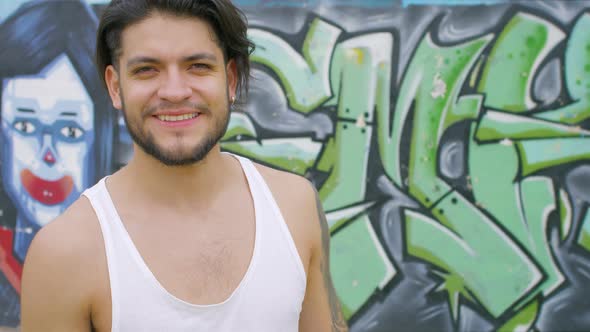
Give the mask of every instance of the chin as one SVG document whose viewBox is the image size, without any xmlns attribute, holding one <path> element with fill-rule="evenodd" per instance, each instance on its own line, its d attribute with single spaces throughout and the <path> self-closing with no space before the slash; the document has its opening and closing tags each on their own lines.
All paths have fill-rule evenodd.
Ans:
<svg viewBox="0 0 590 332">
<path fill-rule="evenodd" d="M 40 227 L 42 227 L 46 225 L 59 216 L 64 209 L 63 204 L 57 205 L 49 206 L 35 200 L 29 196 L 25 193 L 22 193 L 19 201 L 19 211 L 24 214 L 27 219 Z"/>
<path fill-rule="evenodd" d="M 59 206 L 51 207 L 42 206 L 44 207 L 37 208 L 36 215 L 36 221 L 35 219 L 36 224 L 42 227 L 48 224 L 52 221 L 59 216 L 63 209 Z"/>
</svg>

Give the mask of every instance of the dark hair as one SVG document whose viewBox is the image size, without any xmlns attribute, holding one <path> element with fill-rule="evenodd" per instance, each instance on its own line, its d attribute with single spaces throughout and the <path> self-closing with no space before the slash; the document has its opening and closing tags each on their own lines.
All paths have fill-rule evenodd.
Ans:
<svg viewBox="0 0 590 332">
<path fill-rule="evenodd" d="M 216 41 L 223 53 L 224 61 L 235 60 L 238 74 L 237 91 L 239 95 L 242 91 L 247 93 L 250 68 L 249 56 L 254 49 L 254 45 L 247 37 L 247 21 L 244 14 L 228 0 L 113 0 L 106 8 L 101 17 L 97 34 L 96 63 L 104 84 L 105 82 L 104 73 L 108 65 L 116 66 L 121 50 L 121 34 L 124 29 L 149 17 L 155 11 L 175 15 L 181 17 L 195 17 L 203 20 L 211 26 L 216 35 Z"/>
<path fill-rule="evenodd" d="M 59 56 L 63 54 L 67 55 L 82 81 L 94 104 L 94 125 L 95 139 L 92 150 L 96 159 L 95 163 L 91 163 L 89 173 L 91 181 L 95 181 L 111 173 L 112 169 L 111 160 L 114 134 L 117 116 L 111 105 L 109 97 L 101 85 L 100 80 L 93 62 L 94 46 L 94 38 L 97 25 L 96 17 L 86 4 L 69 0 L 54 0 L 52 1 L 34 1 L 23 5 L 4 21 L 0 26 L 0 38 L 2 45 L 0 52 L 0 58 L 3 64 L 0 68 L 0 85 L 4 79 L 27 75 L 35 75 Z M 2 91 L 0 88 L 0 101 Z"/>
</svg>

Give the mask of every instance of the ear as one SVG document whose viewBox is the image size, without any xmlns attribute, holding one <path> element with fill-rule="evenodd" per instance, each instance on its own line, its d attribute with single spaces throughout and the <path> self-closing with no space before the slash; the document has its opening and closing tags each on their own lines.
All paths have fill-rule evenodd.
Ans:
<svg viewBox="0 0 590 332">
<path fill-rule="evenodd" d="M 236 90 L 238 78 L 237 67 L 235 61 L 232 59 L 227 63 L 226 68 L 227 79 L 228 89 L 230 99 L 237 97 L 237 92 Z"/>
<path fill-rule="evenodd" d="M 119 75 L 117 71 L 113 65 L 109 65 L 105 70 L 105 79 L 108 91 L 114 107 L 119 110 L 122 110 L 122 103 L 120 85 Z"/>
</svg>

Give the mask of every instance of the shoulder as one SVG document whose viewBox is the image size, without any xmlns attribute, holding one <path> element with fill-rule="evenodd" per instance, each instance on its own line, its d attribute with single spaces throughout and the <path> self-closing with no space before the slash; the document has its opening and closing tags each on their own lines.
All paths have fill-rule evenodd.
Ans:
<svg viewBox="0 0 590 332">
<path fill-rule="evenodd" d="M 304 177 L 291 173 L 274 169 L 260 164 L 254 164 L 264 179 L 281 209 L 286 208 L 304 209 L 306 211 L 310 210 L 315 214 L 317 209 L 316 202 L 317 193 L 315 188 L 311 182 Z"/>
<path fill-rule="evenodd" d="M 96 216 L 87 198 L 81 197 L 68 208 L 64 213 L 44 227 L 36 234 L 26 256 L 23 273 L 23 294 L 27 295 L 27 286 L 34 290 L 38 287 L 58 287 L 66 284 L 68 289 L 73 289 L 80 292 L 93 282 L 96 269 L 91 266 L 96 263 L 98 255 L 102 254 L 101 250 L 103 246 L 101 233 Z"/>
<path fill-rule="evenodd" d="M 313 184 L 307 179 L 301 176 L 283 171 L 279 171 L 262 165 L 255 164 L 268 186 L 277 204 L 290 231 L 305 267 L 307 274 L 311 258 L 321 245 L 321 237 L 327 225 L 317 192 Z"/>
<path fill-rule="evenodd" d="M 101 233 L 92 208 L 88 200 L 82 197 L 69 208 L 59 217 L 41 229 L 33 239 L 25 260 L 22 279 L 21 308 L 21 319 L 23 330 L 69 331 L 74 330 L 85 330 L 90 322 L 92 305 L 101 283 L 104 259 L 101 260 Z"/>
<path fill-rule="evenodd" d="M 40 230 L 35 236 L 32 242 L 29 254 L 52 255 L 60 255 L 74 258 L 79 255 L 86 253 L 96 244 L 100 236 L 100 231 L 96 215 L 88 199 L 83 196 L 76 201 L 58 217 Z"/>
</svg>

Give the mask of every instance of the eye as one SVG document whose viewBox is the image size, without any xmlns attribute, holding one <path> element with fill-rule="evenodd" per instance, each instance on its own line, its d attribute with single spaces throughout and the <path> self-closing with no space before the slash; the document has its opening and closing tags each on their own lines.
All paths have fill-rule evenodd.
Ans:
<svg viewBox="0 0 590 332">
<path fill-rule="evenodd" d="M 135 73 L 139 73 L 149 71 L 153 69 L 150 67 L 141 67 L 134 70 Z"/>
<path fill-rule="evenodd" d="M 139 67 L 132 70 L 133 75 L 144 76 L 149 75 L 155 72 L 155 68 L 148 66 L 141 66 L 143 67 Z"/>
<path fill-rule="evenodd" d="M 36 128 L 34 124 L 32 122 L 24 120 L 20 120 L 22 121 L 16 121 L 13 126 L 16 130 L 22 133 L 27 134 L 33 134 Z"/>
<path fill-rule="evenodd" d="M 75 139 L 80 138 L 83 134 L 84 133 L 80 128 L 72 126 L 65 126 L 60 130 L 60 134 L 67 138 L 71 139 Z"/>
<path fill-rule="evenodd" d="M 208 70 L 212 67 L 208 64 L 204 63 L 195 63 L 191 65 L 190 68 L 193 69 L 201 71 L 204 70 Z"/>
</svg>

